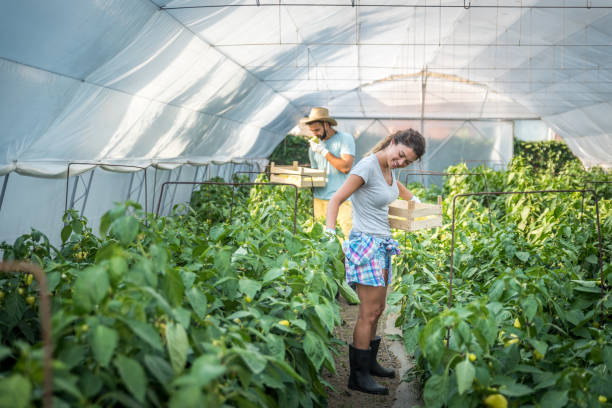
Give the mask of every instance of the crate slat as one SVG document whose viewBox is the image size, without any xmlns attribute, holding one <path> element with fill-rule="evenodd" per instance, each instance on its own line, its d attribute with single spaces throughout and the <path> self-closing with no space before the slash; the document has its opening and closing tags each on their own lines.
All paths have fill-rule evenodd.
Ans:
<svg viewBox="0 0 612 408">
<path fill-rule="evenodd" d="M 436 215 L 442 215 L 442 210 L 441 206 L 435 205 L 427 204 L 427 207 L 419 207 L 412 210 L 407 209 L 402 205 L 395 205 L 392 202 L 389 206 L 389 214 L 408 218 L 416 218 L 425 216 Z"/>
<path fill-rule="evenodd" d="M 295 185 L 299 188 L 324 187 L 326 184 L 326 179 L 324 170 L 314 169 L 299 166 L 295 160 L 292 166 L 276 166 L 274 162 L 271 162 L 270 167 L 270 182 L 286 183 Z"/>
<path fill-rule="evenodd" d="M 422 220 L 409 220 L 389 217 L 389 221 L 391 228 L 409 231 L 413 231 L 432 228 L 438 227 L 442 226 L 442 217 L 433 217 L 428 219 Z"/>
<path fill-rule="evenodd" d="M 391 228 L 399 229 L 409 231 L 414 231 L 442 226 L 442 216 L 443 212 L 442 203 L 442 199 L 438 195 L 438 204 L 417 203 L 410 201 L 396 200 L 389 205 L 389 223 Z M 416 218 L 426 218 L 419 220 Z"/>
</svg>

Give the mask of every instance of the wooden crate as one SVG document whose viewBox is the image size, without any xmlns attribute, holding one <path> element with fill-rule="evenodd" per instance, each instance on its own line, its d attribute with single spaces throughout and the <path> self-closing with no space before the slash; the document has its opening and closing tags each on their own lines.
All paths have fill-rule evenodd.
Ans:
<svg viewBox="0 0 612 408">
<path fill-rule="evenodd" d="M 323 187 L 326 185 L 326 178 L 324 170 L 314 169 L 298 166 L 298 162 L 294 161 L 292 166 L 278 166 L 273 162 L 270 163 L 270 182 L 287 183 L 292 184 L 300 188 Z"/>
<path fill-rule="evenodd" d="M 389 204 L 389 223 L 391 228 L 409 231 L 414 231 L 442 226 L 442 198 L 438 195 L 438 204 L 433 204 L 417 203 L 412 201 L 396 200 Z"/>
</svg>

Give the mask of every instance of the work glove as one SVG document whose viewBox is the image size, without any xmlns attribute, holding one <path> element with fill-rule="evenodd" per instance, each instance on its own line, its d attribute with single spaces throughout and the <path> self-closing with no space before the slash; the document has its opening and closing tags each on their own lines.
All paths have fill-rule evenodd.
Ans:
<svg viewBox="0 0 612 408">
<path fill-rule="evenodd" d="M 336 236 L 336 232 L 335 229 L 327 227 L 325 230 L 325 236 L 331 239 L 335 237 Z"/>
<path fill-rule="evenodd" d="M 417 203 L 421 203 L 421 201 L 417 196 L 413 194 L 411 200 L 409 200 Z"/>
<path fill-rule="evenodd" d="M 313 151 L 320 154 L 324 157 L 330 152 L 320 143 L 319 144 L 312 142 L 314 141 L 309 141 L 310 147 Z"/>
</svg>

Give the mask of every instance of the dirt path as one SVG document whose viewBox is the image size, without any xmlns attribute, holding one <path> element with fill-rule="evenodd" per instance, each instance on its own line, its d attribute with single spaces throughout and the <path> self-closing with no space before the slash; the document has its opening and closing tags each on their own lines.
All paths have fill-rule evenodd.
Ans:
<svg viewBox="0 0 612 408">
<path fill-rule="evenodd" d="M 392 408 L 396 400 L 396 391 L 400 383 L 399 361 L 386 347 L 387 341 L 381 343 L 378 359 L 381 364 L 386 367 L 394 367 L 396 371 L 396 378 L 392 379 L 384 378 L 375 378 L 378 383 L 389 388 L 389 396 L 373 395 L 351 390 L 347 386 L 350 368 L 349 367 L 348 344 L 352 342 L 353 332 L 358 313 L 358 305 L 350 305 L 341 296 L 338 302 L 341 308 L 340 312 L 343 324 L 336 328 L 336 337 L 346 343 L 338 348 L 338 353 L 335 357 L 336 375 L 327 372 L 323 374 L 324 379 L 333 386 L 334 390 L 328 390 L 328 407 L 333 408 L 357 407 L 362 408 L 375 407 Z"/>
</svg>

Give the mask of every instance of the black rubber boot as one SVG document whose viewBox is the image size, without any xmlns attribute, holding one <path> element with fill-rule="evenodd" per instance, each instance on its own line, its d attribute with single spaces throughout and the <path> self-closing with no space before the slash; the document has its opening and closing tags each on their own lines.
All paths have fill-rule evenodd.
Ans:
<svg viewBox="0 0 612 408">
<path fill-rule="evenodd" d="M 381 366 L 377 361 L 377 355 L 379 348 L 381 340 L 381 336 L 377 336 L 372 340 L 370 342 L 370 347 L 371 351 L 370 356 L 370 374 L 378 377 L 395 378 L 395 370 L 386 368 Z"/>
<path fill-rule="evenodd" d="M 348 387 L 350 389 L 372 394 L 388 395 L 388 388 L 380 385 L 372 378 L 369 372 L 370 359 L 371 349 L 363 350 L 354 348 L 353 345 L 349 345 L 350 374 L 349 378 Z"/>
</svg>

